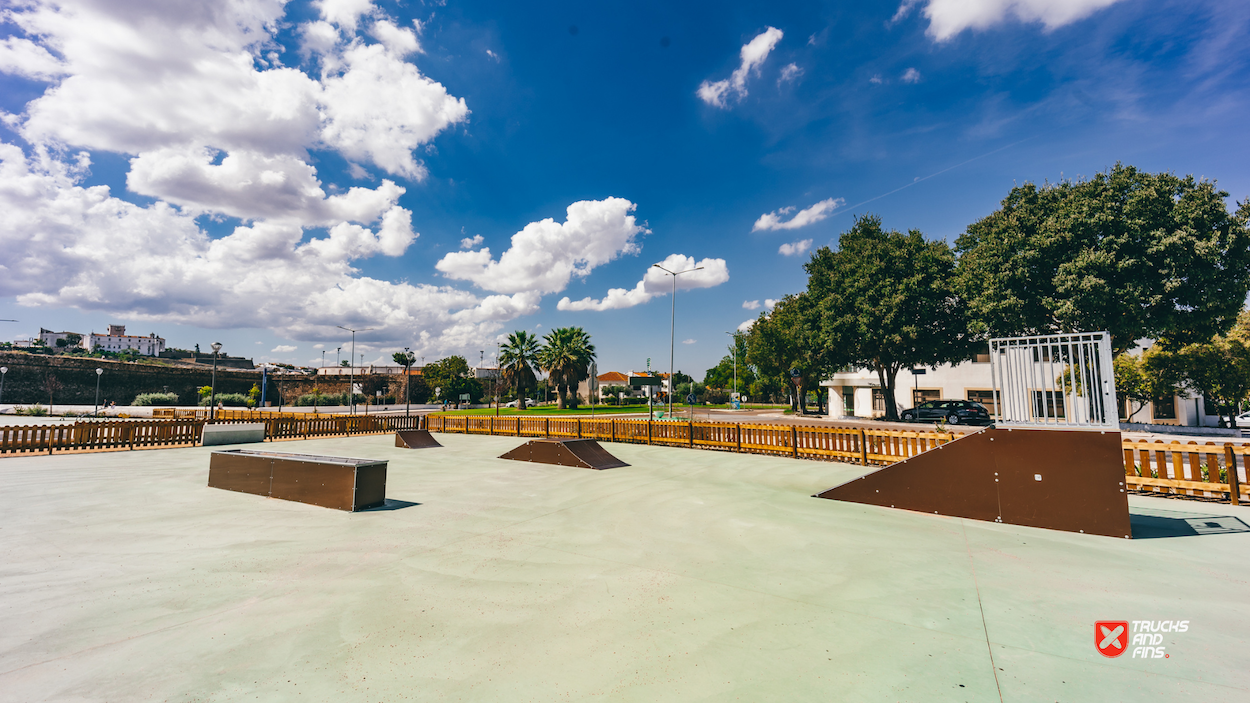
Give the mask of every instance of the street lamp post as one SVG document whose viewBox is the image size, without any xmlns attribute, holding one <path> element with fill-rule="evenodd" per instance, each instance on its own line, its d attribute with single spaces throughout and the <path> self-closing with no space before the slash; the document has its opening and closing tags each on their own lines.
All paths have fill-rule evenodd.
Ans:
<svg viewBox="0 0 1250 703">
<path fill-rule="evenodd" d="M 738 393 L 737 385 L 736 362 L 736 347 L 737 337 L 735 332 L 726 332 L 726 334 L 730 335 L 733 341 L 733 346 L 731 347 L 733 359 L 733 371 L 734 375 L 733 386 L 734 395 Z"/>
<path fill-rule="evenodd" d="M 97 375 L 97 384 L 95 396 L 95 409 L 93 416 L 98 417 L 99 405 L 100 379 L 103 373 L 103 369 L 98 367 L 95 371 Z"/>
<path fill-rule="evenodd" d="M 350 414 L 354 414 L 355 410 L 354 395 L 354 366 L 350 366 L 349 378 Z M 342 326 L 335 326 L 352 333 L 351 350 L 351 354 L 349 357 L 349 362 L 354 361 L 355 355 L 354 346 L 356 332 L 371 331 L 373 328 L 357 329 L 353 329 Z"/>
<path fill-rule="evenodd" d="M 406 367 L 405 385 L 406 405 L 406 416 L 410 416 L 410 396 L 411 374 L 411 368 L 414 358 L 408 347 L 404 347 Z"/>
<path fill-rule="evenodd" d="M 673 396 L 676 391 L 674 375 L 675 333 L 675 300 L 677 276 L 704 268 L 700 266 L 677 272 L 671 271 L 657 263 L 652 266 L 658 268 L 672 276 L 672 308 L 670 330 L 670 374 L 668 387 L 669 405 L 669 413 L 671 417 L 673 410 Z"/>
<path fill-rule="evenodd" d="M 2 400 L 3 392 L 4 380 L 7 375 L 8 367 L 0 367 L 0 400 Z"/>
<path fill-rule="evenodd" d="M 215 376 L 218 354 L 223 345 L 219 342 L 215 342 L 210 345 L 213 351 L 213 357 L 212 380 L 210 398 L 210 420 L 215 419 L 215 409 L 216 405 L 215 398 Z"/>
</svg>

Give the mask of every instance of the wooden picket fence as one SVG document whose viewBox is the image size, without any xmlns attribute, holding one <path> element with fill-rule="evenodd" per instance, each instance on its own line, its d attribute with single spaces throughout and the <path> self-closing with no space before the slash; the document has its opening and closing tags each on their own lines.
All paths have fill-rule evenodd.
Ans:
<svg viewBox="0 0 1250 703">
<path fill-rule="evenodd" d="M 1226 443 L 1222 444 L 1155 440 L 1150 442 L 1123 440 L 1126 483 L 1133 490 L 1222 499 L 1226 494 L 1230 503 L 1238 504 L 1247 474 L 1247 460 L 1250 456 L 1250 445 Z"/>
<path fill-rule="evenodd" d="M 0 426 L 0 455 L 41 454 L 194 446 L 200 443 L 204 425 L 210 422 L 203 419 L 154 419 L 156 420 L 82 421 L 70 425 L 48 426 Z M 212 424 L 227 424 L 245 422 L 263 422 L 266 427 L 266 439 L 270 441 L 319 437 L 378 434 L 423 427 L 421 416 L 337 415 L 290 413 L 279 414 L 243 411 L 220 411 Z"/>
<path fill-rule="evenodd" d="M 803 458 L 835 460 L 866 465 L 888 465 L 916 455 L 955 439 L 952 433 L 863 429 L 859 428 L 712 422 L 654 421 L 643 419 L 465 416 L 431 415 L 426 428 L 434 432 L 532 437 L 581 438 L 615 442 L 686 447 Z"/>
<path fill-rule="evenodd" d="M 219 409 L 214 423 L 264 422 L 267 441 L 389 433 L 401 430 L 426 429 L 435 432 L 530 437 L 585 438 L 603 441 L 692 448 L 837 461 L 872 466 L 890 465 L 954 440 L 952 433 L 866 429 L 858 427 L 778 425 L 721 422 L 657 421 L 643 419 L 433 415 L 413 416 L 283 413 Z M 1250 444 L 1144 441 L 1122 440 L 1127 487 L 1135 490 L 1240 502 L 1241 487 L 1246 483 Z M 206 410 L 169 411 L 170 419 L 115 421 L 83 421 L 67 426 L 0 426 L 0 455 L 41 454 L 194 446 L 200 443 Z"/>
</svg>

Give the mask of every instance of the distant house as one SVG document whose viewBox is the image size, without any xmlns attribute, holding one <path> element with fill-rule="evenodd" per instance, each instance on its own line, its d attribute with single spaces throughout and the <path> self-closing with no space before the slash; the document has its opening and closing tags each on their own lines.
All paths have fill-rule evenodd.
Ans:
<svg viewBox="0 0 1250 703">
<path fill-rule="evenodd" d="M 56 349 L 60 340 L 69 340 L 72 336 L 78 340 L 72 344 L 67 343 L 59 346 L 67 348 L 72 347 L 82 347 L 85 340 L 81 334 L 66 331 L 58 332 L 41 328 L 39 338 L 46 346 Z"/>
<path fill-rule="evenodd" d="M 165 348 L 166 344 L 165 339 L 159 337 L 153 333 L 146 337 L 125 335 L 125 325 L 109 325 L 108 334 L 97 334 L 93 332 L 85 338 L 87 349 L 92 352 L 97 351 L 120 352 L 132 350 L 146 356 L 158 356 Z"/>
<path fill-rule="evenodd" d="M 609 387 L 618 386 L 624 388 L 623 398 L 646 398 L 650 388 L 654 388 L 658 392 L 662 392 L 662 388 L 644 386 L 636 389 L 630 385 L 630 376 L 655 376 L 661 378 L 666 387 L 668 374 L 637 372 L 632 371 L 627 374 L 613 371 L 609 371 L 596 377 L 598 398 L 600 401 L 608 396 L 605 389 Z M 589 383 L 588 379 L 580 382 L 577 391 L 578 395 L 584 398 L 589 398 Z"/>
</svg>

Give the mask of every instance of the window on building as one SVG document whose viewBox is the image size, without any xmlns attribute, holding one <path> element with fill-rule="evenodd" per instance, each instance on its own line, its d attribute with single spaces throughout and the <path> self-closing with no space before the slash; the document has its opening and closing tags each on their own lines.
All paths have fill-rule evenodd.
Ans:
<svg viewBox="0 0 1250 703">
<path fill-rule="evenodd" d="M 1048 418 L 1065 418 L 1064 394 L 1059 391 L 1032 391 L 1034 417 L 1039 419 Z"/>
<path fill-rule="evenodd" d="M 1215 416 L 1220 414 L 1218 408 L 1212 400 L 1204 397 L 1203 407 L 1204 409 L 1204 414 L 1208 416 Z"/>
<path fill-rule="evenodd" d="M 924 402 L 940 399 L 941 395 L 940 389 L 913 389 L 912 394 L 912 407 L 915 407 Z"/>
<path fill-rule="evenodd" d="M 872 408 L 874 413 L 885 413 L 886 407 L 885 397 L 883 391 L 877 387 L 872 390 Z"/>
<path fill-rule="evenodd" d="M 994 395 L 993 390 L 966 390 L 966 397 L 967 400 L 981 404 L 987 409 L 991 416 L 998 416 L 998 410 Z"/>
<path fill-rule="evenodd" d="M 1175 396 L 1153 400 L 1152 417 L 1157 420 L 1176 420 L 1176 409 Z"/>
<path fill-rule="evenodd" d="M 984 347 L 976 351 L 972 359 L 974 363 L 990 363 L 990 356 L 988 342 Z"/>
</svg>

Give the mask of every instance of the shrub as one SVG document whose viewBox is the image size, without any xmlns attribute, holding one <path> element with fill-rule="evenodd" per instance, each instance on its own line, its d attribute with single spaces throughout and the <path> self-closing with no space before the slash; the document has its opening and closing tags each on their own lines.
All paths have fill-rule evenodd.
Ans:
<svg viewBox="0 0 1250 703">
<path fill-rule="evenodd" d="M 216 401 L 223 406 L 228 407 L 249 407 L 249 400 L 246 395 L 239 393 L 220 393 L 216 395 Z M 198 405 L 208 407 L 211 403 L 211 397 L 207 398 L 203 398 Z"/>
<path fill-rule="evenodd" d="M 159 393 L 146 393 L 137 395 L 131 405 L 138 406 L 174 406 L 178 404 L 179 398 L 177 393 L 161 392 Z"/>
<path fill-rule="evenodd" d="M 15 414 L 19 415 L 36 416 L 49 416 L 49 411 L 40 404 L 37 403 L 28 407 L 24 408 L 19 407 L 15 408 Z"/>
</svg>

